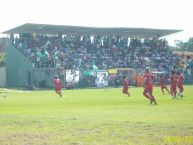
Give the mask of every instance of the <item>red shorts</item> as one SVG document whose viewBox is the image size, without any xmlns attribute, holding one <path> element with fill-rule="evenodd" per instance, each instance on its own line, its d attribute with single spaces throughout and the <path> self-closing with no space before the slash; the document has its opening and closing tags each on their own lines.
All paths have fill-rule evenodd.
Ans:
<svg viewBox="0 0 193 145">
<path fill-rule="evenodd" d="M 128 87 L 124 87 L 122 92 L 124 93 L 128 93 Z"/>
<path fill-rule="evenodd" d="M 180 93 L 183 92 L 184 88 L 183 89 L 183 85 L 178 85 L 178 86 Z"/>
<path fill-rule="evenodd" d="M 165 85 L 161 85 L 161 89 L 166 89 L 167 87 Z"/>
<path fill-rule="evenodd" d="M 173 92 L 176 92 L 176 85 L 171 85 L 170 89 L 172 93 Z"/>
<path fill-rule="evenodd" d="M 146 85 L 144 89 L 144 94 L 151 93 L 153 92 L 153 86 L 151 85 L 152 86 L 148 85 L 150 86 Z"/>
<path fill-rule="evenodd" d="M 61 89 L 61 87 L 55 87 L 56 92 L 57 91 L 60 91 Z"/>
<path fill-rule="evenodd" d="M 153 89 L 153 85 L 146 85 L 144 88 L 144 90 L 147 90 L 152 91 Z"/>
</svg>

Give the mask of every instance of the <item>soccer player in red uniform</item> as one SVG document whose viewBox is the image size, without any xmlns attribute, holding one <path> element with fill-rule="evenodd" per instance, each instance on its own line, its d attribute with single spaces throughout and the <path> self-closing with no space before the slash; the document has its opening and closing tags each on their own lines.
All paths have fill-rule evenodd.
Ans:
<svg viewBox="0 0 193 145">
<path fill-rule="evenodd" d="M 156 101 L 155 98 L 152 93 L 153 93 L 153 83 L 154 79 L 153 75 L 150 71 L 150 68 L 148 67 L 146 67 L 146 70 L 143 76 L 144 78 L 144 90 L 143 95 L 150 100 L 150 104 L 152 104 L 154 101 L 155 106 L 157 103 Z"/>
<path fill-rule="evenodd" d="M 61 92 L 62 86 L 63 83 L 62 82 L 58 77 L 59 76 L 55 76 L 54 80 L 55 92 L 59 95 L 60 95 L 61 98 L 62 96 Z"/>
<path fill-rule="evenodd" d="M 177 80 L 177 87 L 178 87 L 181 98 L 183 97 L 182 91 L 183 92 L 184 91 L 183 84 L 184 76 L 179 72 L 178 71 Z"/>
<path fill-rule="evenodd" d="M 123 80 L 123 90 L 122 91 L 123 93 L 128 95 L 129 97 L 130 95 L 129 91 L 128 93 L 129 82 L 128 84 L 128 80 L 124 75 Z"/>
<path fill-rule="evenodd" d="M 162 74 L 160 77 L 160 85 L 163 95 L 165 94 L 164 91 L 165 88 L 169 94 L 170 94 L 170 93 L 166 85 L 165 86 L 166 79 Z"/>
<path fill-rule="evenodd" d="M 172 71 L 172 73 L 170 77 L 170 90 L 171 94 L 173 97 L 173 99 L 177 97 L 176 96 L 177 90 L 176 91 L 177 83 L 177 78 L 178 78 L 175 72 L 176 71 Z"/>
</svg>

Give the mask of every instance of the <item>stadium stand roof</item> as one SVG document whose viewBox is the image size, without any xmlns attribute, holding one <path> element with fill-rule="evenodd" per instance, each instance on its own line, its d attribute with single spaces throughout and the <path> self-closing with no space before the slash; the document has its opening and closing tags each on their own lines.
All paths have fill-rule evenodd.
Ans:
<svg viewBox="0 0 193 145">
<path fill-rule="evenodd" d="M 155 37 L 160 37 L 168 35 L 182 31 L 183 30 L 177 30 L 161 29 L 141 28 L 135 28 L 115 27 L 106 27 L 108 28 L 102 27 L 93 27 L 73 26 L 59 25 L 41 24 L 37 24 L 27 23 L 23 25 L 22 25 L 4 32 L 2 33 L 7 34 L 18 34 L 27 33 L 46 34 L 54 35 L 63 34 L 78 34 L 83 35 L 81 34 L 96 35 L 119 35 L 131 37 Z"/>
</svg>

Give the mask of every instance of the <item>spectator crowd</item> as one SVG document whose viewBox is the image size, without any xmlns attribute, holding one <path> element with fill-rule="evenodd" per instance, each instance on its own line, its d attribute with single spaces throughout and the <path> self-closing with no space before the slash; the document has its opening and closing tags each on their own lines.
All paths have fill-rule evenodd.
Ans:
<svg viewBox="0 0 193 145">
<path fill-rule="evenodd" d="M 137 69 L 143 69 L 148 66 L 159 71 L 169 71 L 175 68 L 179 60 L 177 55 L 173 54 L 171 50 L 169 49 L 167 41 L 165 39 L 153 38 L 146 38 L 142 39 L 136 38 L 130 38 L 123 36 L 108 36 L 72 35 L 59 35 L 57 36 L 47 35 L 23 34 L 18 37 L 13 39 L 13 43 L 17 49 L 21 52 L 28 58 L 32 61 L 34 67 L 41 68 L 46 68 L 65 67 L 63 68 L 68 69 L 91 70 L 94 63 L 99 69 L 123 68 L 127 67 L 131 67 Z"/>
</svg>

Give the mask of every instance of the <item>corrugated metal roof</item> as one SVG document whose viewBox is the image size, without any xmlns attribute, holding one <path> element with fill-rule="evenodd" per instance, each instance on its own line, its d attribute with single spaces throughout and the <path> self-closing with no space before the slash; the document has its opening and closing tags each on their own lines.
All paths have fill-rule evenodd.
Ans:
<svg viewBox="0 0 193 145">
<path fill-rule="evenodd" d="M 115 27 L 110 27 L 106 28 L 102 27 L 93 27 L 73 26 L 60 25 L 40 24 L 36 24 L 29 23 L 22 25 L 4 32 L 2 33 L 9 34 L 16 34 L 27 33 L 46 34 L 51 34 L 55 35 L 60 34 L 78 34 L 82 35 L 86 34 L 91 35 L 119 35 L 131 37 L 160 37 L 168 35 L 182 31 L 183 30 L 177 30 L 161 29 L 141 28 L 135 28 Z"/>
</svg>

